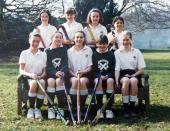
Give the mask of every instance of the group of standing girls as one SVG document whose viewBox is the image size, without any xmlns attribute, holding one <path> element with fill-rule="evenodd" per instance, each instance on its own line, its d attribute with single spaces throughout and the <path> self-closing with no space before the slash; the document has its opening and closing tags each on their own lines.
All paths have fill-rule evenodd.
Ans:
<svg viewBox="0 0 170 131">
<path fill-rule="evenodd" d="M 80 101 L 82 111 L 85 106 L 88 93 L 88 86 L 90 82 L 97 84 L 98 78 L 100 78 L 96 91 L 97 109 L 100 110 L 103 104 L 103 95 L 105 93 L 108 100 L 115 89 L 115 84 L 118 88 L 121 84 L 122 98 L 124 109 L 124 116 L 127 117 L 135 115 L 134 107 L 137 100 L 138 83 L 141 75 L 144 72 L 145 64 L 143 56 L 139 50 L 132 47 L 132 36 L 130 32 L 124 32 L 124 22 L 123 18 L 119 16 L 115 17 L 112 24 L 114 28 L 108 34 L 106 28 L 102 24 L 102 14 L 100 10 L 95 8 L 91 9 L 87 17 L 87 25 L 83 30 L 83 26 L 79 23 L 75 21 L 76 13 L 75 8 L 70 8 L 65 11 L 66 22 L 59 26 L 58 30 L 53 26 L 49 24 L 51 19 L 51 16 L 48 10 L 44 10 L 40 13 L 39 17 L 42 23 L 42 24 L 35 28 L 31 34 L 30 32 L 29 41 L 30 45 L 29 49 L 22 51 L 19 59 L 20 69 L 20 74 L 26 75 L 30 77 L 28 80 L 29 84 L 29 94 L 28 92 L 30 107 L 27 114 L 27 118 L 42 118 L 41 110 L 40 110 L 43 103 L 44 95 L 40 88 L 39 89 L 36 81 L 38 78 L 45 89 L 46 86 L 46 92 L 54 103 L 55 96 L 57 96 L 59 112 L 64 116 L 64 111 L 63 109 L 66 105 L 66 95 L 64 91 L 65 87 L 64 81 L 68 72 L 71 79 L 69 81 L 71 85 L 69 92 L 73 106 L 76 110 L 77 92 L 78 82 L 80 82 Z M 105 111 L 106 115 L 106 118 L 113 118 L 114 114 L 111 108 L 114 98 L 111 98 Z M 61 119 L 59 115 L 55 116 L 55 114 L 51 104 L 48 102 L 48 118 L 52 119 L 56 118 Z M 80 79 L 77 78 L 79 74 Z M 101 118 L 104 117 L 102 113 Z M 107 88 L 104 90 L 103 87 Z"/>
</svg>

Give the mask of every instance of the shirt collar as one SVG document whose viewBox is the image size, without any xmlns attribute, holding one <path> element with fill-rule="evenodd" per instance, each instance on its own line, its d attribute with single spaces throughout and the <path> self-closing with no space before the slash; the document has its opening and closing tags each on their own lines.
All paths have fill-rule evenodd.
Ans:
<svg viewBox="0 0 170 131">
<path fill-rule="evenodd" d="M 74 21 L 70 23 L 70 25 L 74 25 L 75 23 L 75 19 Z M 69 24 L 69 22 L 65 22 L 67 23 L 68 26 Z"/>
<path fill-rule="evenodd" d="M 50 46 L 50 50 L 55 49 L 56 49 L 56 48 L 52 48 L 52 43 Z M 63 47 L 63 44 L 61 44 L 58 48 L 61 47 Z"/>
<path fill-rule="evenodd" d="M 89 47 L 85 45 L 84 46 L 81 50 L 78 51 L 82 51 L 87 49 Z M 73 45 L 70 49 L 71 50 L 76 51 Z"/>
<path fill-rule="evenodd" d="M 120 52 L 124 52 L 125 51 L 123 46 L 122 46 L 119 48 Z M 134 48 L 132 46 L 131 49 L 130 48 L 129 52 L 134 51 Z"/>
<path fill-rule="evenodd" d="M 98 28 L 102 25 L 99 23 L 98 25 L 94 27 L 90 24 L 89 23 L 90 28 Z"/>
<path fill-rule="evenodd" d="M 43 26 L 43 24 L 41 24 L 40 27 L 45 27 L 43 28 L 47 27 L 47 29 L 50 25 L 49 23 L 47 26 Z"/>
<path fill-rule="evenodd" d="M 100 49 L 98 48 L 95 50 L 99 53 L 103 54 L 107 52 L 108 52 L 108 48 L 106 51 L 102 53 L 98 50 Z"/>
<path fill-rule="evenodd" d="M 38 50 L 35 55 L 39 55 L 41 52 L 39 49 Z M 28 51 L 30 54 L 33 54 L 29 48 Z"/>
</svg>

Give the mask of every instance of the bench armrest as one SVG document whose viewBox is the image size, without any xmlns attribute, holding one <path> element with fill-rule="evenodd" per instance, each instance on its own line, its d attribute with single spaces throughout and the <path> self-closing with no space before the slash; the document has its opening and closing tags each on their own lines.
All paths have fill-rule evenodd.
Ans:
<svg viewBox="0 0 170 131">
<path fill-rule="evenodd" d="M 143 72 L 145 73 L 142 75 L 143 80 L 144 78 L 143 84 L 144 88 L 149 88 L 149 74 L 147 72 Z"/>
</svg>

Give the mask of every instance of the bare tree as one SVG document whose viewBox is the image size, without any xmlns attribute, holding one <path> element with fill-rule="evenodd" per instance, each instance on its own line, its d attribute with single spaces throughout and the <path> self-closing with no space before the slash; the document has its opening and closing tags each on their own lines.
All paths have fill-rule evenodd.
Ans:
<svg viewBox="0 0 170 131">
<path fill-rule="evenodd" d="M 139 30 L 148 29 L 153 29 L 170 28 L 170 3 L 166 2 L 166 0 L 122 0 L 121 5 L 117 6 L 119 4 L 114 0 L 112 6 L 108 6 L 110 1 L 108 0 L 92 0 L 94 1 L 88 0 L 75 0 L 75 6 L 77 3 L 78 14 L 80 14 L 81 15 L 77 17 L 79 18 L 79 17 L 85 21 L 85 17 L 86 17 L 88 12 L 87 9 L 89 10 L 92 8 L 96 7 L 102 10 L 104 15 L 105 21 L 106 22 L 103 23 L 108 24 L 108 20 L 110 23 L 110 20 L 106 19 L 109 15 L 111 19 L 118 15 L 123 15 L 128 25 L 132 25 L 132 28 L 139 31 Z M 108 15 L 109 13 L 113 13 L 112 14 Z M 106 9 L 106 13 L 104 12 Z M 120 3 L 121 0 L 119 0 Z M 106 18 L 105 16 L 106 14 Z"/>
<path fill-rule="evenodd" d="M 7 49 L 12 42 L 12 46 L 16 45 L 18 41 L 20 41 L 20 43 L 26 42 L 23 40 L 27 40 L 27 36 L 30 31 L 32 30 L 33 26 L 34 25 L 30 23 L 37 21 L 38 16 L 39 12 L 43 9 L 47 9 L 51 12 L 54 12 L 56 9 L 58 14 L 62 14 L 64 10 L 62 9 L 64 8 L 62 4 L 63 2 L 64 4 L 64 0 L 0 0 L 0 40 L 2 44 L 0 45 L 0 49 L 4 48 L 6 45 Z"/>
<path fill-rule="evenodd" d="M 141 31 L 145 29 L 163 29 L 170 28 L 170 3 L 169 3 L 164 0 L 123 0 L 121 7 L 118 13 L 123 15 L 124 16 L 128 26 L 129 25 L 134 29 L 132 30 Z"/>
</svg>

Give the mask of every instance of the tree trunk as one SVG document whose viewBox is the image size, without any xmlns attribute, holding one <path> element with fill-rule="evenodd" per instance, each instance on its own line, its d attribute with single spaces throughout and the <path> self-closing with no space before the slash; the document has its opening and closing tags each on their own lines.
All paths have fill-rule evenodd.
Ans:
<svg viewBox="0 0 170 131">
<path fill-rule="evenodd" d="M 4 25 L 3 12 L 3 0 L 1 0 L 0 3 L 0 42 L 5 40 L 5 36 Z"/>
</svg>

